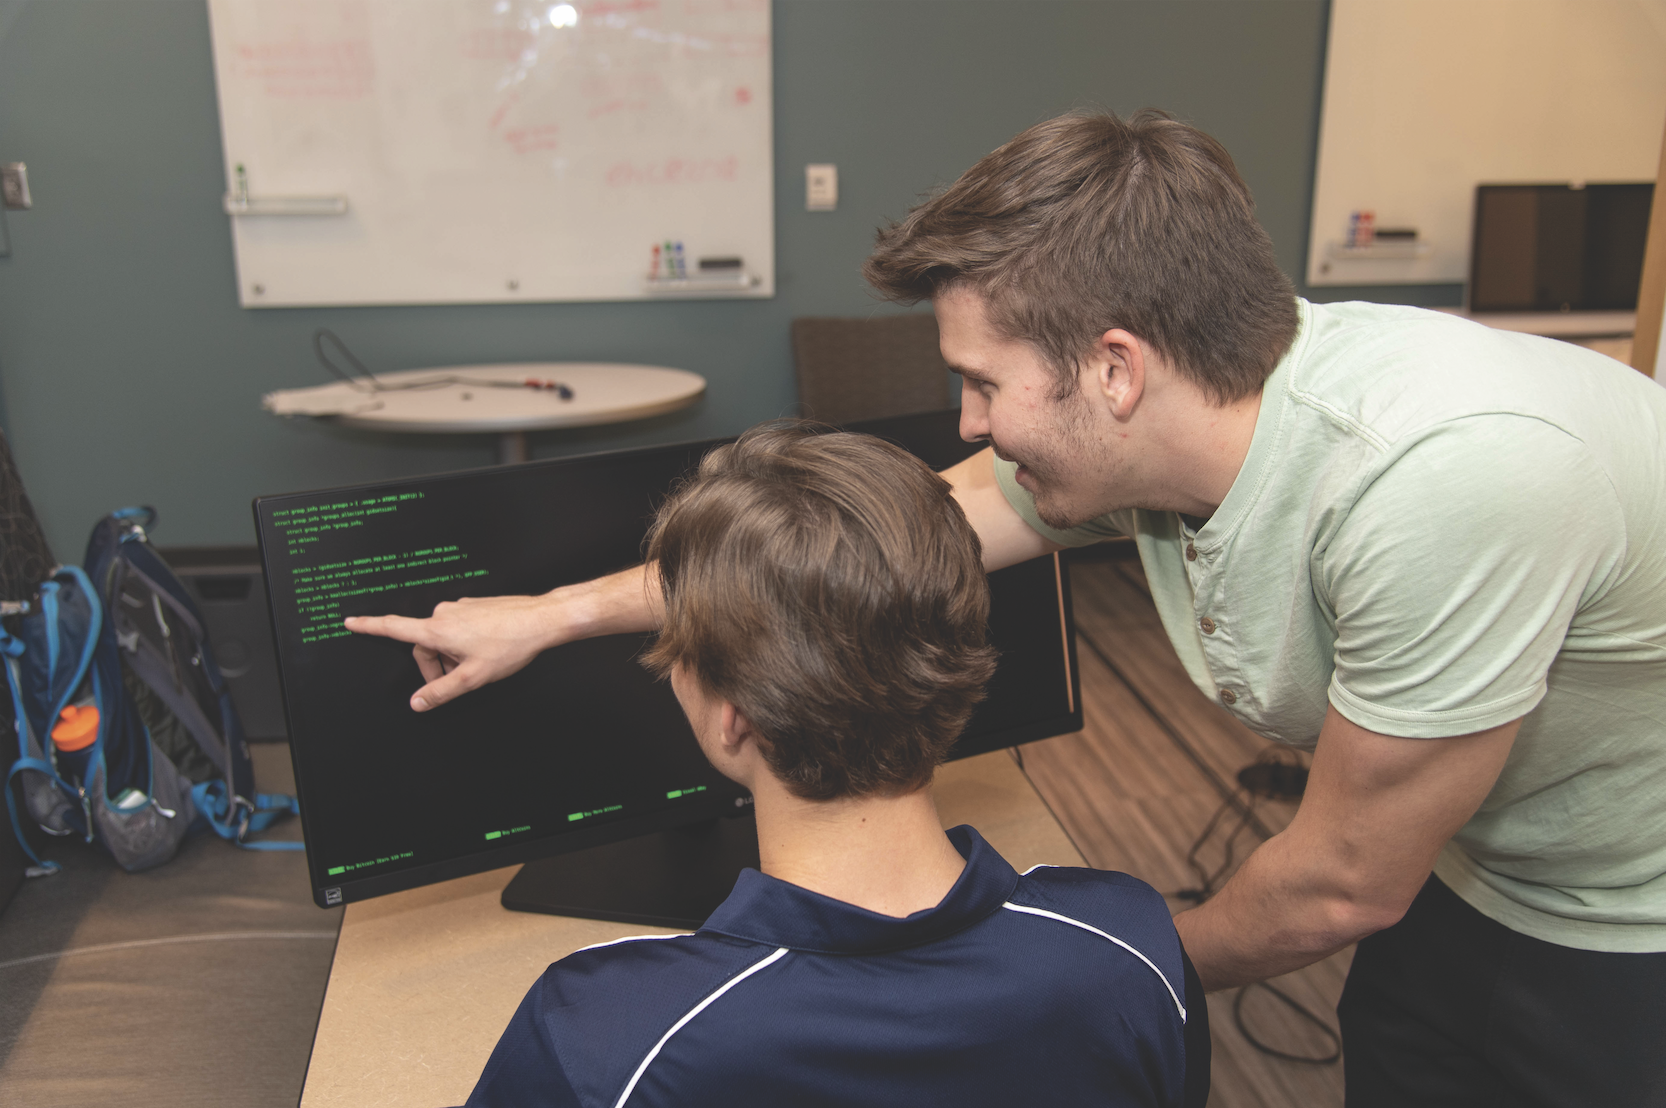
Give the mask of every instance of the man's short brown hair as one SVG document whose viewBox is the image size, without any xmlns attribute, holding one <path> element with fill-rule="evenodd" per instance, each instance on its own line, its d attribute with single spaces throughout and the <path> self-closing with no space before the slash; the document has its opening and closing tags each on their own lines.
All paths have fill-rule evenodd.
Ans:
<svg viewBox="0 0 1666 1108">
<path fill-rule="evenodd" d="M 797 423 L 766 424 L 707 454 L 696 473 L 661 509 L 650 534 L 648 558 L 656 564 L 665 605 L 663 631 L 644 661 L 662 676 L 679 663 L 709 691 L 736 704 L 766 740 L 760 745 L 770 768 L 794 794 L 810 799 L 910 792 L 926 783 L 966 724 L 994 668 L 994 651 L 987 643 L 988 588 L 978 540 L 945 481 L 905 450 L 875 438 Z"/>
<path fill-rule="evenodd" d="M 958 181 L 878 233 L 876 249 L 863 268 L 866 277 L 887 299 L 913 304 L 957 288 L 981 295 L 997 333 L 1035 346 L 1059 373 L 1061 397 L 1073 392 L 1080 359 L 1108 329 L 1123 328 L 1149 344 L 1220 404 L 1257 393 L 1295 337 L 1298 321 L 1292 284 L 1276 264 L 1270 240 L 1255 218 L 1251 196 L 1225 149 L 1211 136 L 1149 108 L 1125 120 L 1105 113 L 1073 113 L 1033 126 L 974 165 Z"/>
</svg>

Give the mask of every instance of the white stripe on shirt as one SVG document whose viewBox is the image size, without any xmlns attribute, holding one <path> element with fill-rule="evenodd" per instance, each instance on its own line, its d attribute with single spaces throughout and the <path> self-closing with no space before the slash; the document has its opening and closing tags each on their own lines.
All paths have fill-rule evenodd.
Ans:
<svg viewBox="0 0 1666 1108">
<path fill-rule="evenodd" d="M 729 990 L 748 977 L 784 957 L 788 952 L 788 948 L 782 947 L 732 978 L 704 999 L 681 1018 L 667 1031 L 649 1052 L 639 1065 L 616 1102 L 614 1108 L 622 1108 L 646 1070 L 668 1040 L 702 1011 Z M 678 936 L 663 936 L 669 938 Z"/>
<path fill-rule="evenodd" d="M 623 943 L 647 940 L 658 940 L 691 937 L 693 932 L 672 934 L 659 934 L 628 936 L 579 948 L 571 953 L 576 953 L 603 948 Z"/>
<path fill-rule="evenodd" d="M 1126 942 L 1082 921 L 1043 909 L 1007 902 L 1002 907 L 1017 912 L 1047 918 L 1074 926 L 1102 937 L 1133 954 L 1148 966 L 1163 981 L 1176 1006 L 1183 1023 L 1187 1020 L 1186 1009 L 1171 983 L 1158 967 L 1144 954 Z"/>
</svg>

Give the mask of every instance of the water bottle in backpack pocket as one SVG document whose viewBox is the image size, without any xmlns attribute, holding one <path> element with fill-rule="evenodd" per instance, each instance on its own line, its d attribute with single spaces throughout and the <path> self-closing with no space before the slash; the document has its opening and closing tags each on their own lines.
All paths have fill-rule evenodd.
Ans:
<svg viewBox="0 0 1666 1108">
<path fill-rule="evenodd" d="M 85 571 L 62 566 L 17 621 L 17 632 L 0 631 L 15 716 L 19 754 L 7 776 L 20 778 L 26 815 L 51 835 L 77 834 L 103 846 L 125 870 L 146 869 L 170 860 L 189 831 L 206 827 L 241 846 L 259 849 L 303 849 L 299 842 L 248 842 L 245 837 L 298 808 L 290 797 L 256 793 L 248 748 L 195 605 L 145 535 L 155 513 L 149 509 L 127 509 L 100 520 L 89 542 Z M 14 832 L 36 865 L 30 872 L 54 872 L 57 866 L 37 859 L 23 835 L 10 788 L 6 791 Z"/>
</svg>

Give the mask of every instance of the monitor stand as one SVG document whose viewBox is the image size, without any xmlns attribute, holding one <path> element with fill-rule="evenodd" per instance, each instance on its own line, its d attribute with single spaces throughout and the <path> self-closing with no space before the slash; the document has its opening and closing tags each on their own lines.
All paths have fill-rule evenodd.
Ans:
<svg viewBox="0 0 1666 1108">
<path fill-rule="evenodd" d="M 760 866 L 755 821 L 749 810 L 743 817 L 723 818 L 528 862 L 503 890 L 501 901 L 506 909 L 694 930 L 728 897 L 742 868 Z"/>
</svg>

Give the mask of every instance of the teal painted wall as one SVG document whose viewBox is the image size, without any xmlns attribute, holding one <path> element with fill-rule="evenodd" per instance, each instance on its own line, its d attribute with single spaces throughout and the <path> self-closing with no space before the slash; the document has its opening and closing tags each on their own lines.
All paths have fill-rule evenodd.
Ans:
<svg viewBox="0 0 1666 1108">
<path fill-rule="evenodd" d="M 1320 93 L 1326 9 L 1323 0 L 782 0 L 775 3 L 778 295 L 770 301 L 244 310 L 236 304 L 229 223 L 218 207 L 224 185 L 206 6 L 201 0 L 13 0 L 0 4 L 0 158 L 28 163 L 35 208 L 7 214 L 13 253 L 0 260 L 0 416 L 57 556 L 78 562 L 87 530 L 110 507 L 142 501 L 159 507 L 162 545 L 252 543 L 248 500 L 257 495 L 488 464 L 495 455 L 491 437 L 385 436 L 266 416 L 258 406 L 262 392 L 323 382 L 309 350 L 313 328 L 331 326 L 376 370 L 510 360 L 619 360 L 682 366 L 707 376 L 709 396 L 695 409 L 626 428 L 533 436 L 534 457 L 727 434 L 791 410 L 795 400 L 787 326 L 795 315 L 891 312 L 868 295 L 858 271 L 875 227 L 1027 125 L 1077 106 L 1163 107 L 1217 135 L 1236 156 L 1288 273 L 1302 271 Z M 836 213 L 802 211 L 803 164 L 837 162 L 842 193 Z"/>
</svg>

